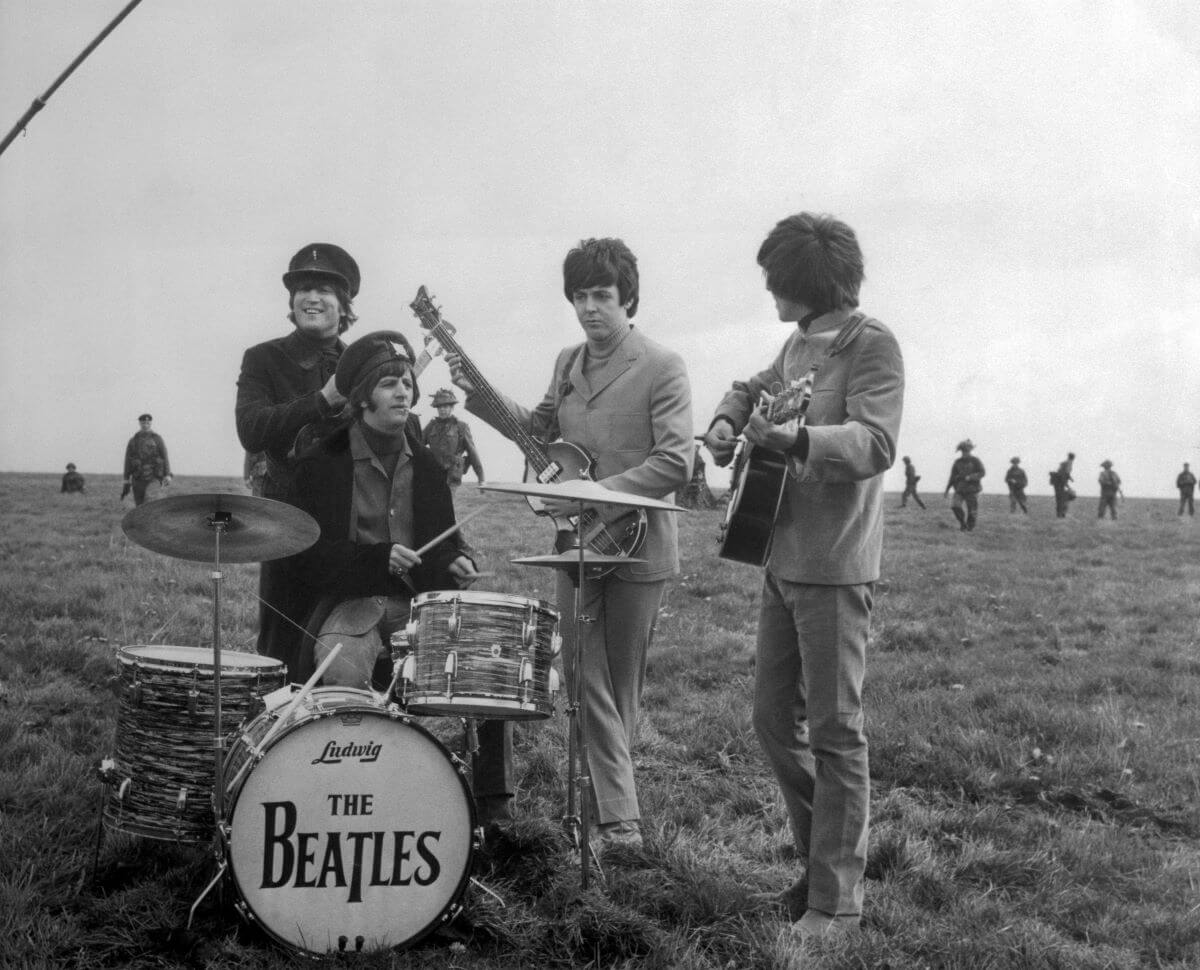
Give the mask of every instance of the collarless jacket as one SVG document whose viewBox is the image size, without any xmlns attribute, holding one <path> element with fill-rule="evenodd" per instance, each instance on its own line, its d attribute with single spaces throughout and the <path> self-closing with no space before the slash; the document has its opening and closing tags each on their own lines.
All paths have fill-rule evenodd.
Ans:
<svg viewBox="0 0 1200 970">
<path fill-rule="evenodd" d="M 825 585 L 850 585 L 878 580 L 882 546 L 882 475 L 894 463 L 903 403 L 904 379 L 902 355 L 893 333 L 880 322 L 868 317 L 863 331 L 836 355 L 827 354 L 852 311 L 843 308 L 813 320 L 806 331 L 795 328 L 770 366 L 744 382 L 735 382 L 718 407 L 713 419 L 724 418 L 740 433 L 764 391 L 772 393 L 804 378 L 815 364 L 817 369 L 805 423 L 809 445 L 805 461 L 791 460 L 767 566 L 776 577 L 790 582 Z"/>
<path fill-rule="evenodd" d="M 566 347 L 557 356 L 550 385 L 541 402 L 532 411 L 497 393 L 499 399 L 519 425 L 540 441 L 564 440 L 584 449 L 596 460 L 594 476 L 606 489 L 669 500 L 676 489 L 690 481 L 694 451 L 690 384 L 682 357 L 646 337 L 633 327 L 601 368 L 586 376 L 583 369 L 584 343 Z M 649 510 L 646 541 L 637 556 L 647 561 L 620 567 L 614 575 L 630 582 L 653 582 L 677 574 L 679 566 L 676 513 Z M 467 395 L 466 408 L 500 430 L 504 430 L 477 392 Z"/>
<path fill-rule="evenodd" d="M 330 376 L 322 370 L 322 353 L 293 333 L 258 344 L 245 351 L 237 384 L 235 415 L 238 437 L 244 449 L 252 453 L 266 452 L 268 468 L 264 489 L 265 497 L 285 499 L 289 490 L 291 462 L 289 456 L 298 434 L 305 426 L 332 417 L 332 411 L 320 391 Z M 339 339 L 334 346 L 337 357 L 345 350 L 345 344 Z"/>
</svg>

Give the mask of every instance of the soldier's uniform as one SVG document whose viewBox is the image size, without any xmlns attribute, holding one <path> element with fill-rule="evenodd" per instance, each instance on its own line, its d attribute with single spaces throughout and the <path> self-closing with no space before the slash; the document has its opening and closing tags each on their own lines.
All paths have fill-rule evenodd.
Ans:
<svg viewBox="0 0 1200 970">
<path fill-rule="evenodd" d="M 439 415 L 426 424 L 423 435 L 423 442 L 431 449 L 439 463 L 446 469 L 448 482 L 452 488 L 459 486 L 462 481 L 465 465 L 469 464 L 479 481 L 484 481 L 484 471 L 468 425 L 453 415 L 444 418 Z M 452 391 L 441 389 L 435 394 L 432 402 L 434 406 L 453 405 L 457 403 L 457 398 Z"/>
<path fill-rule="evenodd" d="M 76 467 L 74 463 L 70 463 L 66 465 L 67 471 L 62 477 L 61 493 L 83 493 L 85 490 L 85 481 L 83 476 L 76 471 Z"/>
<path fill-rule="evenodd" d="M 1190 470 L 1189 465 L 1185 463 L 1183 470 L 1177 477 L 1176 485 L 1180 493 L 1180 503 L 1178 515 L 1182 516 L 1186 510 L 1190 516 L 1194 516 L 1194 492 L 1197 482 L 1197 478 Z"/>
<path fill-rule="evenodd" d="M 1010 500 L 1010 513 L 1015 513 L 1018 507 L 1026 514 L 1028 514 L 1025 492 L 1028 482 L 1027 473 L 1019 466 L 1020 459 L 1014 456 L 1005 477 L 1005 482 L 1009 490 Z"/>
<path fill-rule="evenodd" d="M 1103 471 L 1099 474 L 1100 493 L 1098 518 L 1103 518 L 1106 509 L 1110 512 L 1111 518 L 1115 520 L 1117 516 L 1116 502 L 1121 486 L 1120 476 L 1112 469 L 1112 461 L 1106 460 L 1102 463 Z"/>
<path fill-rule="evenodd" d="M 153 431 L 144 429 L 139 431 L 129 440 L 126 451 L 124 466 L 124 479 L 131 484 L 135 505 L 140 506 L 145 500 L 148 487 L 152 481 L 164 482 L 171 474 L 165 443 L 161 436 Z"/>
</svg>

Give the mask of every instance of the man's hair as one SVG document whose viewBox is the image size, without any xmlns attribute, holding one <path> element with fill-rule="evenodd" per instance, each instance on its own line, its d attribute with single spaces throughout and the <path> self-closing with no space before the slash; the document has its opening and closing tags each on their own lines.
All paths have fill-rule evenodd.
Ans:
<svg viewBox="0 0 1200 970">
<path fill-rule="evenodd" d="M 598 286 L 616 286 L 620 303 L 627 306 L 627 315 L 631 318 L 635 316 L 639 297 L 639 280 L 636 257 L 620 238 L 590 238 L 582 241 L 566 255 L 563 266 L 564 293 L 568 301 L 573 302 L 574 292 Z"/>
<path fill-rule="evenodd" d="M 352 308 L 352 301 L 348 289 L 337 282 L 331 276 L 316 273 L 297 277 L 288 290 L 288 319 L 294 324 L 296 323 L 293 307 L 295 294 L 299 289 L 308 288 L 317 283 L 331 286 L 339 303 L 340 313 L 338 331 L 339 335 L 343 334 L 358 319 Z"/>
<path fill-rule="evenodd" d="M 864 274 L 863 257 L 854 232 L 848 225 L 828 215 L 801 213 L 785 218 L 776 224 L 758 249 L 757 262 L 764 272 L 767 288 L 774 294 L 804 305 L 814 312 L 824 313 L 844 307 L 858 307 L 858 295 Z"/>
<path fill-rule="evenodd" d="M 394 357 L 374 368 L 353 386 L 348 397 L 355 416 L 360 418 L 364 407 L 370 408 L 372 395 L 379 382 L 386 377 L 399 377 L 406 373 L 411 373 L 412 367 L 409 361 Z M 410 407 L 415 405 L 417 393 L 415 376 L 413 382 L 414 386 Z"/>
</svg>

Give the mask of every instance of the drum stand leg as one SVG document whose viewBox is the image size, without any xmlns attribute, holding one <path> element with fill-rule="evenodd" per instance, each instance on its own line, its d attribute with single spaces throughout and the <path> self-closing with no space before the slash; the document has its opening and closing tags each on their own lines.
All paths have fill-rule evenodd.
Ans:
<svg viewBox="0 0 1200 970">
<path fill-rule="evenodd" d="M 189 911 L 189 916 L 185 928 L 190 930 L 193 922 L 196 910 L 203 900 L 214 887 L 216 887 L 226 871 L 228 863 L 223 859 L 220 862 L 216 873 L 212 879 L 204 888 L 200 894 L 193 903 Z M 220 893 L 218 890 L 218 899 L 220 899 Z"/>
<path fill-rule="evenodd" d="M 573 582 L 575 604 L 574 628 L 575 646 L 569 705 L 569 768 L 568 813 L 563 823 L 575 832 L 574 840 L 579 851 L 581 889 L 586 892 L 590 885 L 590 872 L 593 853 L 590 841 L 591 821 L 591 808 L 594 798 L 590 772 L 587 715 L 584 700 L 584 625 L 594 622 L 594 618 L 583 613 L 586 602 L 585 546 L 581 538 L 578 544 L 579 557 L 578 568 L 568 574 Z M 579 500 L 578 522 L 585 521 L 585 503 Z"/>
<path fill-rule="evenodd" d="M 99 860 L 104 838 L 104 830 L 103 817 L 109 790 L 107 781 L 102 787 L 97 805 L 96 830 L 90 880 L 91 886 L 96 884 Z"/>
</svg>

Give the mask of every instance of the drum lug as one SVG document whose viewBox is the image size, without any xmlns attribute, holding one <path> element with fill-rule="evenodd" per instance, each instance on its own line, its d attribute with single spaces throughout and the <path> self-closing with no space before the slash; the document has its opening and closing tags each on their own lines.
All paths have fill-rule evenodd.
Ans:
<svg viewBox="0 0 1200 970">
<path fill-rule="evenodd" d="M 117 800 L 123 803 L 127 795 L 131 785 L 131 778 L 125 777 L 121 782 L 117 789 L 116 796 Z"/>
<path fill-rule="evenodd" d="M 451 613 L 447 620 L 448 631 L 450 639 L 457 640 L 461 629 L 460 604 L 460 598 L 456 597 L 452 599 Z"/>
<path fill-rule="evenodd" d="M 534 667 L 532 661 L 528 658 L 522 658 L 520 666 L 519 681 L 521 685 L 523 693 L 522 702 L 526 705 L 530 703 L 532 695 Z"/>
<path fill-rule="evenodd" d="M 528 650 L 534 647 L 536 636 L 536 613 L 534 604 L 530 603 L 528 607 L 526 619 L 522 631 L 522 638 L 523 644 Z"/>
<path fill-rule="evenodd" d="M 446 678 L 446 688 L 445 695 L 448 700 L 453 697 L 453 684 L 456 676 L 458 663 L 456 651 L 449 651 L 446 656 L 444 671 Z"/>
</svg>

